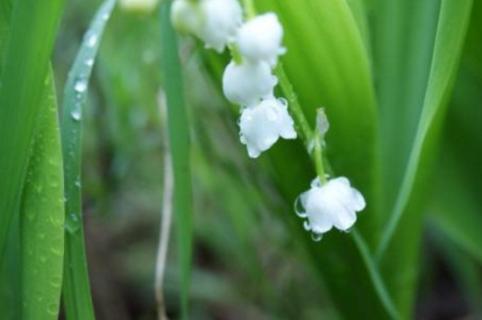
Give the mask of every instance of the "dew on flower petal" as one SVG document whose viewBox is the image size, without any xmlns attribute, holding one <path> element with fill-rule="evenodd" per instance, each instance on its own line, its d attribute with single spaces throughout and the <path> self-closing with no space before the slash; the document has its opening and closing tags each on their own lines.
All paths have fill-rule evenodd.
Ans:
<svg viewBox="0 0 482 320">
<path fill-rule="evenodd" d="M 288 104 L 287 100 L 285 98 L 281 97 L 282 98 L 278 98 L 278 100 L 283 106 L 287 106 Z"/>
<path fill-rule="evenodd" d="M 306 218 L 307 216 L 307 215 L 302 204 L 301 200 L 301 196 L 298 196 L 295 201 L 294 204 L 294 210 L 297 215 L 298 216 L 302 218 Z"/>
<path fill-rule="evenodd" d="M 352 232 L 353 228 L 349 228 L 345 230 L 343 230 L 344 233 L 348 233 Z"/>
<path fill-rule="evenodd" d="M 303 223 L 303 226 L 306 231 L 310 231 L 311 230 L 311 226 L 309 222 L 310 221 L 305 220 Z"/>
<path fill-rule="evenodd" d="M 312 233 L 312 240 L 316 242 L 318 242 L 322 240 L 323 236 L 322 234 L 318 233 Z"/>
</svg>

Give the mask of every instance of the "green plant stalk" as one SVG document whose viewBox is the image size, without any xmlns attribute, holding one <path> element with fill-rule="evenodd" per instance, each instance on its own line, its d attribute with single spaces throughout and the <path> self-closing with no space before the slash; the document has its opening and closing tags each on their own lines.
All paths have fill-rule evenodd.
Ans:
<svg viewBox="0 0 482 320">
<path fill-rule="evenodd" d="M 191 277 L 192 249 L 192 191 L 191 180 L 190 147 L 189 126 L 187 112 L 184 97 L 184 91 L 181 64 L 178 53 L 177 39 L 170 20 L 170 10 L 172 1 L 166 0 L 161 3 L 160 10 L 161 32 L 161 66 L 163 78 L 163 86 L 166 94 L 169 140 L 171 148 L 173 171 L 174 175 L 173 208 L 178 246 L 178 257 L 181 270 L 180 304 L 183 319 L 189 319 L 189 297 Z"/>
<path fill-rule="evenodd" d="M 100 7 L 92 21 L 85 35 L 78 53 L 69 75 L 64 91 L 62 129 L 62 147 L 65 170 L 65 193 L 66 197 L 65 210 L 65 253 L 63 295 L 66 319 L 90 320 L 95 318 L 92 302 L 85 249 L 82 213 L 81 191 L 82 125 L 82 111 L 86 102 L 89 82 L 93 66 L 103 32 L 115 4 L 115 0 L 106 0 Z"/>
<path fill-rule="evenodd" d="M 0 176 L 3 177 L 0 182 L 0 264 L 3 260 L 6 242 L 13 217 L 18 213 L 20 202 L 20 195 L 22 190 L 31 149 L 35 123 L 41 107 L 39 103 L 43 90 L 54 40 L 64 4 L 64 0 L 55 0 L 44 2 L 33 0 L 14 1 L 10 22 L 9 33 L 4 48 L 0 80 L 0 155 Z M 4 0 L 1 5 L 7 5 Z"/>
<path fill-rule="evenodd" d="M 34 143 L 29 162 L 28 171 L 22 195 L 20 215 L 21 233 L 21 256 L 22 292 L 21 297 L 22 319 L 48 319 L 53 320 L 58 319 L 62 282 L 64 243 L 64 193 L 62 160 L 56 95 L 52 71 L 48 76 L 40 103 L 42 111 L 37 120 Z"/>
</svg>

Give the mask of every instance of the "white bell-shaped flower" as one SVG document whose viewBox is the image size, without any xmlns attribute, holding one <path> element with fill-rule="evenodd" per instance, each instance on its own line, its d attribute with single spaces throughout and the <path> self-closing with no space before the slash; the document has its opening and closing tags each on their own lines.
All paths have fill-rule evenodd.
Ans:
<svg viewBox="0 0 482 320">
<path fill-rule="evenodd" d="M 322 185 L 318 178 L 313 181 L 310 189 L 302 194 L 299 199 L 303 208 L 302 212 L 296 212 L 299 216 L 308 219 L 305 222 L 305 229 L 318 236 L 329 231 L 334 227 L 343 231 L 347 231 L 353 226 L 356 221 L 356 213 L 364 209 L 366 205 L 363 195 L 356 189 L 351 186 L 349 180 L 344 177 L 339 177 L 330 180 Z"/>
<path fill-rule="evenodd" d="M 265 13 L 267 14 L 260 15 L 247 22 L 239 29 L 237 37 L 237 43 L 242 56 L 251 61 L 265 61 L 269 63 L 273 66 L 276 65 L 278 56 L 282 54 L 286 51 L 282 46 L 283 29 L 275 13 Z"/>
<path fill-rule="evenodd" d="M 204 41 L 207 48 L 212 48 L 219 52 L 222 52 L 228 43 L 234 41 L 239 27 L 241 26 L 243 17 L 242 9 L 238 1 L 239 0 L 201 0 L 201 5 L 205 14 L 206 19 L 198 36 Z"/>
<path fill-rule="evenodd" d="M 187 0 L 176 0 L 172 2 L 171 13 L 171 21 L 174 27 L 179 31 L 185 33 L 190 33 L 196 35 L 196 31 L 202 27 L 203 15 L 202 9 L 199 2 L 194 2 Z"/>
<path fill-rule="evenodd" d="M 202 40 L 207 48 L 212 48 L 221 53 L 227 44 L 235 40 L 236 34 L 238 29 L 242 23 L 242 8 L 237 0 L 201 0 L 197 1 L 181 0 L 175 0 L 172 7 L 171 16 L 174 25 L 178 30 L 191 33 L 195 35 Z"/>
<path fill-rule="evenodd" d="M 251 106 L 259 103 L 261 99 L 273 97 L 273 90 L 277 83 L 277 79 L 273 74 L 269 64 L 264 62 L 252 63 L 248 61 L 244 60 L 241 64 L 237 64 L 233 61 L 228 64 L 223 75 L 223 90 L 227 99 L 233 103 L 243 106 Z"/>
<path fill-rule="evenodd" d="M 293 125 L 293 120 L 289 114 L 287 109 L 287 105 L 285 101 L 281 99 L 270 98 L 263 101 L 255 106 L 243 109 L 239 123 L 240 127 L 240 141 L 247 146 L 248 153 L 251 158 L 256 158 L 264 151 L 268 149 L 281 137 L 285 139 L 295 139 L 297 135 Z"/>
</svg>

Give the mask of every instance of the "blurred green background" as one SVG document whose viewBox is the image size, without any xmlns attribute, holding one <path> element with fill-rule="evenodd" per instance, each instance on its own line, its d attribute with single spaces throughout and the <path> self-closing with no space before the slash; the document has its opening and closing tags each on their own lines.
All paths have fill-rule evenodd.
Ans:
<svg viewBox="0 0 482 320">
<path fill-rule="evenodd" d="M 289 166 L 274 169 L 266 156 L 251 162 L 239 140 L 232 109 L 220 94 L 215 65 L 206 62 L 206 54 L 195 41 L 184 39 L 181 50 L 191 124 L 194 206 L 194 259 L 191 300 L 193 319 L 337 319 L 337 314 L 317 271 L 317 263 L 301 244 L 310 235 L 292 233 L 282 217 L 294 215 L 291 205 L 273 177 L 277 170 L 289 170 Z M 161 118 L 160 37 L 158 9 L 151 12 L 130 12 L 118 7 L 107 28 L 92 79 L 84 124 L 83 192 L 87 248 L 94 302 L 98 319 L 156 319 L 156 305 L 154 297 L 154 268 L 158 239 L 162 193 L 164 144 L 166 139 Z M 476 319 L 482 310 L 482 284 L 481 280 L 482 242 L 475 242 L 473 236 L 481 232 L 482 198 L 482 37 L 479 25 L 481 9 L 477 2 L 444 129 L 433 175 L 427 183 L 424 231 L 419 289 L 416 300 L 416 317 L 422 319 Z M 68 1 L 57 43 L 54 62 L 57 87 L 60 92 L 83 35 L 99 1 Z M 173 319 L 178 317 L 178 269 L 174 250 L 170 250 L 166 278 L 166 297 L 168 313 Z M 459 220 L 456 213 L 462 211 L 472 213 Z M 299 146 L 292 143 L 293 152 L 301 152 Z M 356 284 L 346 289 L 357 290 Z"/>
</svg>

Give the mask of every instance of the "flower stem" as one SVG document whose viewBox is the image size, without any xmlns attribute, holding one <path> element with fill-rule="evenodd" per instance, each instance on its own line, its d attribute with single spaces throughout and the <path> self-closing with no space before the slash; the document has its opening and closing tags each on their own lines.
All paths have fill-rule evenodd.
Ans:
<svg viewBox="0 0 482 320">
<path fill-rule="evenodd" d="M 315 132 L 314 135 L 314 146 L 313 153 L 312 155 L 315 166 L 316 172 L 319 178 L 321 184 L 325 184 L 327 180 L 324 167 L 323 160 L 322 139 L 321 135 L 317 132 Z"/>
<path fill-rule="evenodd" d="M 246 19 L 248 20 L 254 18 L 256 15 L 256 10 L 254 4 L 252 0 L 242 0 L 244 9 L 245 9 Z"/>
<path fill-rule="evenodd" d="M 278 63 L 274 70 L 274 72 L 278 79 L 281 88 L 288 102 L 288 107 L 295 123 L 296 130 L 300 138 L 303 142 L 308 152 L 311 156 L 315 166 L 316 172 L 319 177 L 321 183 L 326 182 L 326 176 L 323 162 L 322 143 L 322 136 L 317 130 L 313 130 L 309 124 L 306 118 L 300 103 L 284 69 L 282 63 Z M 246 15 L 248 20 L 256 16 L 256 11 L 253 0 L 242 0 Z M 230 45 L 229 48 L 231 55 L 236 64 L 242 60 L 238 48 L 234 45 Z"/>
<path fill-rule="evenodd" d="M 288 102 L 288 106 L 294 119 L 295 124 L 299 135 L 303 141 L 309 153 L 313 145 L 310 145 L 310 141 L 313 134 L 313 131 L 307 121 L 301 106 L 295 93 L 293 87 L 288 78 L 281 63 L 279 63 L 275 69 L 275 73 L 278 78 L 281 87 L 285 95 Z"/>
</svg>

